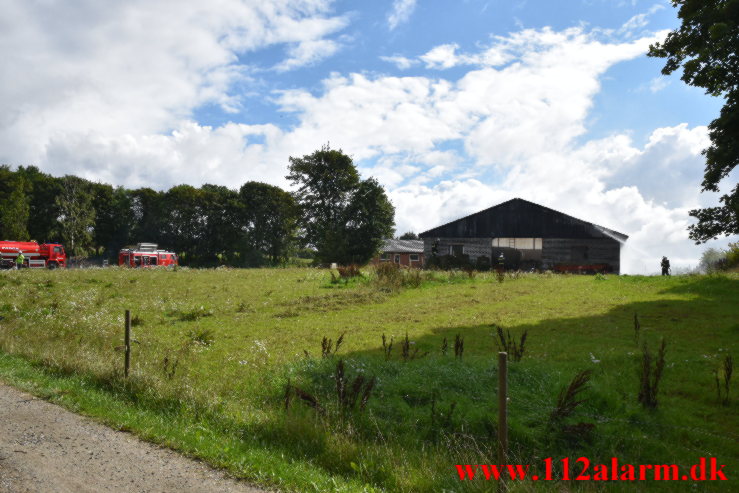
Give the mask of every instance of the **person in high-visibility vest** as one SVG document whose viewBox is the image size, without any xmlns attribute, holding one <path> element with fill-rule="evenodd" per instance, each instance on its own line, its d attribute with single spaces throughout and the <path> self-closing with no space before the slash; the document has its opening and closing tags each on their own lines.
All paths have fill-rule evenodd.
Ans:
<svg viewBox="0 0 739 493">
<path fill-rule="evenodd" d="M 16 269 L 21 269 L 25 258 L 21 251 L 19 254 L 16 258 Z"/>
</svg>

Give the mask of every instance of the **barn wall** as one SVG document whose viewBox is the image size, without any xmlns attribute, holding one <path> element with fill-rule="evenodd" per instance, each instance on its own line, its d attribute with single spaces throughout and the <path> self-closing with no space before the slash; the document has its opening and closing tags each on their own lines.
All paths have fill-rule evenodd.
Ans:
<svg viewBox="0 0 739 493">
<path fill-rule="evenodd" d="M 520 251 L 521 255 L 520 261 L 528 261 L 527 268 L 529 263 L 541 261 L 541 268 L 550 269 L 557 265 L 586 265 L 605 264 L 609 265 L 614 273 L 620 273 L 620 242 L 610 239 L 578 239 L 544 238 L 541 251 L 527 250 Z M 491 247 L 492 238 L 450 238 L 445 238 L 424 238 L 424 257 L 429 260 L 432 256 L 432 244 L 438 239 L 439 243 L 438 256 L 449 255 L 450 246 L 456 244 L 464 244 L 464 254 L 469 255 L 471 262 L 475 262 L 478 257 L 483 256 L 491 260 L 492 265 L 496 265 L 498 255 L 505 249 Z M 587 258 L 582 256 L 586 250 Z"/>
<path fill-rule="evenodd" d="M 451 245 L 460 244 L 464 245 L 464 254 L 469 255 L 470 261 L 474 263 L 479 256 L 490 258 L 492 251 L 492 238 L 424 238 L 424 256 L 427 260 L 432 257 L 432 247 L 434 242 L 438 239 L 439 241 L 438 256 L 449 255 Z"/>
<path fill-rule="evenodd" d="M 614 273 L 620 273 L 620 242 L 610 239 L 577 239 L 543 238 L 542 262 L 543 268 L 552 268 L 558 264 L 573 264 L 580 265 L 607 264 L 611 266 Z M 587 258 L 582 257 L 583 248 L 587 248 Z"/>
</svg>

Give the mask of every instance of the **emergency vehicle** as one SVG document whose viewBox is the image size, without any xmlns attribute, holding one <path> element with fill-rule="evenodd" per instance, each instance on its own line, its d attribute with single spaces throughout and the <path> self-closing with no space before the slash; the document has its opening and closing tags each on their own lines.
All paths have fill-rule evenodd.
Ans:
<svg viewBox="0 0 739 493">
<path fill-rule="evenodd" d="M 12 268 L 15 266 L 16 258 L 22 253 L 25 258 L 23 265 L 24 267 L 53 269 L 59 267 L 65 267 L 67 264 L 67 257 L 64 248 L 61 244 L 40 244 L 36 242 L 12 241 L 0 241 L 0 268 Z"/>
<path fill-rule="evenodd" d="M 135 248 L 125 248 L 120 250 L 118 260 L 118 266 L 142 267 L 163 266 L 171 266 L 178 265 L 178 256 L 172 252 L 158 249 L 158 245 L 153 243 L 138 243 Z"/>
</svg>

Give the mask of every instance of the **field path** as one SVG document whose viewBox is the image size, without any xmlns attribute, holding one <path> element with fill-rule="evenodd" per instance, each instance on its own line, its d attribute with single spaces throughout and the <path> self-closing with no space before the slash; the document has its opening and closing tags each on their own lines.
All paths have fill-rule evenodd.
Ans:
<svg viewBox="0 0 739 493">
<path fill-rule="evenodd" d="M 19 391 L 0 382 L 0 493 L 73 492 L 242 492 L 257 493 L 265 491 L 227 477 L 224 473 L 173 452 L 142 441 L 128 433 L 118 432 L 52 404 Z"/>
</svg>

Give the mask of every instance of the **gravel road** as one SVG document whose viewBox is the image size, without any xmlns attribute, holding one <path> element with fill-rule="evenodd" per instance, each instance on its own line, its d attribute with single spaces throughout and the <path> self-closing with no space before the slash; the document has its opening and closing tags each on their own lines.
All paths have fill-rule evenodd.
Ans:
<svg viewBox="0 0 739 493">
<path fill-rule="evenodd" d="M 0 493 L 14 493 L 151 492 L 241 492 L 258 493 L 264 491 L 227 477 L 224 473 L 170 451 L 140 440 L 125 432 L 118 432 L 61 408 L 0 383 Z"/>
</svg>

